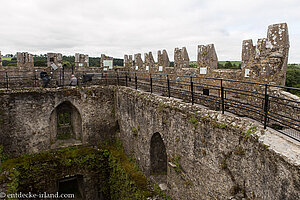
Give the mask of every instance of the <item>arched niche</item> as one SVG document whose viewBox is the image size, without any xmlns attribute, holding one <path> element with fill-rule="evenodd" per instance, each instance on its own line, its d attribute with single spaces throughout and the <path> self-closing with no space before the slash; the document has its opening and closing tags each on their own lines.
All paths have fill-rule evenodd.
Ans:
<svg viewBox="0 0 300 200">
<path fill-rule="evenodd" d="M 74 139 L 81 140 L 82 138 L 82 121 L 80 113 L 76 107 L 70 102 L 68 101 L 64 101 L 55 108 L 52 112 L 50 116 L 50 136 L 51 142 L 55 142 L 57 140 L 64 140 L 73 138 Z"/>
<path fill-rule="evenodd" d="M 165 145 L 160 134 L 157 132 L 155 133 L 154 133 L 151 139 L 150 150 L 150 174 L 153 175 L 167 175 L 167 155 Z"/>
</svg>

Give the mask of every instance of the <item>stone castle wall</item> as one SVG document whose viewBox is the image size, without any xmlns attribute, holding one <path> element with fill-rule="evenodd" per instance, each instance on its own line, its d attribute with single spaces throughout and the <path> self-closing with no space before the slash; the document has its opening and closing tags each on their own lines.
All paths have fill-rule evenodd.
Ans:
<svg viewBox="0 0 300 200">
<path fill-rule="evenodd" d="M 164 183 L 167 191 L 174 199 L 219 199 L 239 199 L 246 198 L 279 200 L 284 199 L 296 199 L 300 194 L 300 178 L 299 170 L 300 164 L 297 152 L 299 145 L 285 140 L 275 131 L 271 129 L 264 130 L 261 124 L 229 114 L 222 114 L 217 111 L 211 111 L 201 106 L 188 104 L 177 100 L 138 91 L 120 86 L 100 86 L 96 87 L 76 88 L 13 91 L 0 93 L 0 144 L 4 145 L 4 150 L 12 155 L 26 154 L 63 146 L 86 144 L 94 145 L 112 136 L 120 128 L 118 135 L 121 139 L 128 154 L 135 157 L 140 168 L 150 179 L 158 184 Z M 64 102 L 68 102 L 73 105 L 80 115 L 82 120 L 82 136 L 69 142 L 64 140 L 53 140 L 52 129 L 57 126 L 52 120 L 55 109 Z M 166 150 L 167 162 L 167 173 L 160 175 L 151 173 L 151 138 L 156 132 L 160 135 Z"/>
<path fill-rule="evenodd" d="M 135 158 L 144 173 L 158 184 L 164 183 L 169 194 L 175 199 L 188 199 L 192 200 L 205 199 L 272 199 L 276 200 L 287 199 L 296 199 L 300 195 L 299 160 L 296 152 L 290 153 L 294 150 L 299 149 L 299 145 L 294 146 L 277 135 L 276 131 L 266 130 L 261 125 L 234 116 L 223 115 L 216 111 L 209 110 L 167 98 L 140 92 L 129 88 L 118 88 L 116 92 L 116 114 L 121 131 L 119 135 L 124 144 L 127 153 Z M 151 174 L 151 145 L 152 137 L 155 133 L 160 135 L 165 146 L 167 157 L 167 174 L 163 175 Z M 242 134 L 246 132 L 250 132 L 249 137 Z M 288 145 L 281 149 L 277 147 L 282 145 Z M 277 138 L 272 142 L 270 138 Z M 286 159 L 287 153 L 290 158 Z M 295 158 L 291 159 L 292 153 Z"/>
<path fill-rule="evenodd" d="M 82 122 L 80 127 L 82 131 L 81 135 L 73 139 L 72 144 L 94 144 L 98 141 L 102 141 L 110 136 L 115 130 L 116 123 L 114 117 L 114 111 L 113 90 L 109 87 L 99 87 L 95 88 L 91 87 L 87 89 L 48 89 L 44 90 L 38 89 L 28 91 L 4 92 L 0 93 L 0 142 L 4 147 L 6 152 L 12 155 L 18 155 L 28 153 L 34 153 L 53 148 L 57 148 L 60 143 L 66 143 L 62 145 L 67 145 L 69 141 L 60 140 L 56 140 L 52 136 L 52 129 L 58 124 L 52 123 L 52 114 L 57 106 L 64 102 L 70 102 L 77 110 L 80 114 Z"/>
</svg>

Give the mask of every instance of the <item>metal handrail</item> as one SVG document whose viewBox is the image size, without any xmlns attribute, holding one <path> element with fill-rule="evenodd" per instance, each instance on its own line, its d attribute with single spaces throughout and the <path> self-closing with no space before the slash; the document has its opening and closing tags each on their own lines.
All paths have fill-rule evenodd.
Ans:
<svg viewBox="0 0 300 200">
<path fill-rule="evenodd" d="M 105 71 L 80 70 L 73 72 L 78 75 L 89 74 L 96 75 L 92 81 L 85 83 L 80 83 L 81 77 L 78 77 L 79 82 L 79 86 L 103 84 L 108 85 L 110 84 L 121 85 L 138 89 L 144 89 L 152 93 L 158 91 L 168 97 L 182 98 L 192 103 L 198 103 L 210 106 L 215 106 L 224 113 L 226 111 L 256 119 L 263 123 L 265 127 L 272 126 L 273 121 L 297 132 L 290 135 L 284 134 L 300 142 L 300 119 L 291 117 L 290 114 L 292 111 L 287 109 L 300 110 L 300 101 L 297 100 L 274 96 L 269 89 L 271 87 L 300 91 L 300 88 L 296 88 L 288 87 L 244 81 L 216 78 L 191 76 L 185 75 L 139 72 L 115 71 Z M 0 88 L 10 89 L 32 87 L 39 87 L 41 81 L 36 71 L 15 71 L 17 73 L 12 75 L 9 73 L 14 71 L 0 71 Z M 65 80 L 71 75 L 72 71 L 68 70 L 55 71 L 51 76 L 53 81 L 51 87 L 63 86 L 67 85 Z M 281 106 L 285 106 L 287 112 L 276 113 L 273 109 L 274 105 Z M 204 94 L 204 89 L 211 91 L 211 94 Z M 246 85 L 245 89 L 239 88 L 241 83 Z M 286 102 L 292 103 L 297 105 L 290 105 Z M 251 102 L 254 98 L 256 102 Z"/>
</svg>

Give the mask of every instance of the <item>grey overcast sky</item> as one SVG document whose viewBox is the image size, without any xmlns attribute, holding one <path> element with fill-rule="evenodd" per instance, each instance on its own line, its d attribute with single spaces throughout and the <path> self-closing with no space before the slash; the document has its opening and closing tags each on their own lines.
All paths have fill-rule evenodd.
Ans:
<svg viewBox="0 0 300 200">
<path fill-rule="evenodd" d="M 103 53 L 114 57 L 123 58 L 124 54 L 144 53 L 152 51 L 157 61 L 157 50 L 166 49 L 169 55 L 170 60 L 173 60 L 174 47 L 186 46 L 191 60 L 196 60 L 197 45 L 214 43 L 219 60 L 241 60 L 242 39 L 253 39 L 255 44 L 257 39 L 266 37 L 268 25 L 278 23 L 287 22 L 290 38 L 290 44 L 289 63 L 300 63 L 300 0 L 294 0 L 0 0 L 1 5 L 0 14 L 1 23 L 0 40 L 0 49 L 3 55 L 10 53 L 14 54 L 19 51 L 27 51 L 34 54 L 44 54 L 48 52 L 58 52 L 68 56 L 77 53 L 84 53 L 90 56 L 99 56 Z"/>
</svg>

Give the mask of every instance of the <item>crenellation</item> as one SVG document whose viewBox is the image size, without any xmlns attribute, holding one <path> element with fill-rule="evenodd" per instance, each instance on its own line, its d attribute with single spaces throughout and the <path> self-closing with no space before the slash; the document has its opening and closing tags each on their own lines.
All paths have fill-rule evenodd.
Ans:
<svg viewBox="0 0 300 200">
<path fill-rule="evenodd" d="M 183 69 L 181 68 L 185 68 L 189 67 L 189 60 L 190 62 L 189 57 L 187 51 L 185 47 L 182 47 L 182 49 L 176 48 L 175 47 L 174 54 L 174 66 L 176 71 Z"/>
<path fill-rule="evenodd" d="M 200 69 L 200 74 L 206 74 L 205 71 L 212 71 L 213 69 L 217 69 L 218 59 L 215 49 L 214 44 L 211 44 L 207 45 L 198 45 L 197 58 L 197 64 Z M 202 68 L 202 72 L 201 70 Z"/>
<path fill-rule="evenodd" d="M 285 23 L 281 23 L 283 24 L 276 24 L 270 25 L 268 26 L 268 30 L 267 37 L 274 49 L 275 48 L 284 48 L 289 47 L 289 38 L 287 24 Z"/>
<path fill-rule="evenodd" d="M 138 69 L 142 68 L 143 64 L 143 59 L 142 61 L 141 53 L 136 53 L 138 54 L 134 54 L 134 69 L 136 70 L 140 70 Z"/>
<path fill-rule="evenodd" d="M 34 64 L 33 55 L 28 53 L 29 52 L 17 52 L 17 66 L 20 68 L 33 68 L 34 66 Z"/>
<path fill-rule="evenodd" d="M 112 70 L 113 68 L 113 57 L 107 56 L 105 54 L 101 54 L 100 61 L 100 67 L 101 69 L 106 71 L 107 70 Z"/>
<path fill-rule="evenodd" d="M 153 57 L 152 52 L 148 52 L 150 53 L 144 53 L 144 57 L 145 63 L 146 71 L 150 72 L 150 68 L 151 69 L 155 66 L 155 62 Z"/>
<path fill-rule="evenodd" d="M 243 41 L 242 48 L 242 56 L 241 69 L 231 70 L 226 69 L 222 70 L 218 70 L 218 58 L 214 44 L 204 45 L 198 45 L 197 50 L 197 68 L 191 67 L 189 65 L 190 60 L 186 47 L 175 48 L 174 53 L 174 67 L 170 67 L 170 61 L 166 50 L 158 50 L 157 65 L 151 52 L 145 54 L 145 62 L 144 64 L 140 54 L 130 55 L 124 55 L 124 68 L 118 70 L 154 72 L 193 76 L 202 76 L 212 78 L 233 78 L 236 80 L 242 80 L 263 83 L 269 83 L 279 85 L 285 85 L 286 73 L 288 59 L 289 45 L 289 41 L 288 28 L 286 23 L 280 24 L 273 24 L 268 27 L 267 37 L 265 38 L 258 39 L 256 47 L 253 45 L 253 41 L 251 39 Z M 34 67 L 33 55 L 26 53 L 17 53 L 18 67 Z M 48 67 L 57 68 L 62 68 L 62 54 L 48 53 Z M 113 70 L 113 58 L 102 54 L 100 60 L 100 70 Z M 75 56 L 75 67 L 89 67 L 88 55 L 76 53 Z M 0 66 L 2 60 L 0 55 Z"/>
<path fill-rule="evenodd" d="M 257 46 L 253 46 L 252 41 L 248 40 L 243 40 L 242 55 L 242 73 L 243 75 L 242 80 L 249 80 L 258 82 L 262 83 L 266 83 L 280 85 L 285 85 L 287 64 L 288 60 L 289 43 L 289 39 L 287 26 L 286 22 L 281 24 L 274 24 L 269 26 L 267 33 L 267 38 L 258 39 Z"/>
<path fill-rule="evenodd" d="M 133 62 L 132 55 L 124 55 L 124 60 L 123 65 L 126 70 L 130 71 L 130 70 L 133 66 Z"/>
<path fill-rule="evenodd" d="M 254 47 L 252 39 L 248 39 L 250 40 L 244 40 L 242 46 L 242 59 L 244 62 L 248 62 L 254 59 L 255 45 Z"/>
<path fill-rule="evenodd" d="M 165 68 L 170 66 L 170 63 L 168 55 L 166 50 L 164 49 L 161 53 L 161 50 L 158 51 L 158 66 L 161 66 Z"/>
<path fill-rule="evenodd" d="M 47 53 L 47 64 L 48 68 L 52 67 L 53 68 L 62 68 L 62 54 L 60 53 Z"/>
<path fill-rule="evenodd" d="M 89 67 L 89 56 L 84 54 L 75 53 L 75 67 L 79 68 L 80 67 Z"/>
</svg>

